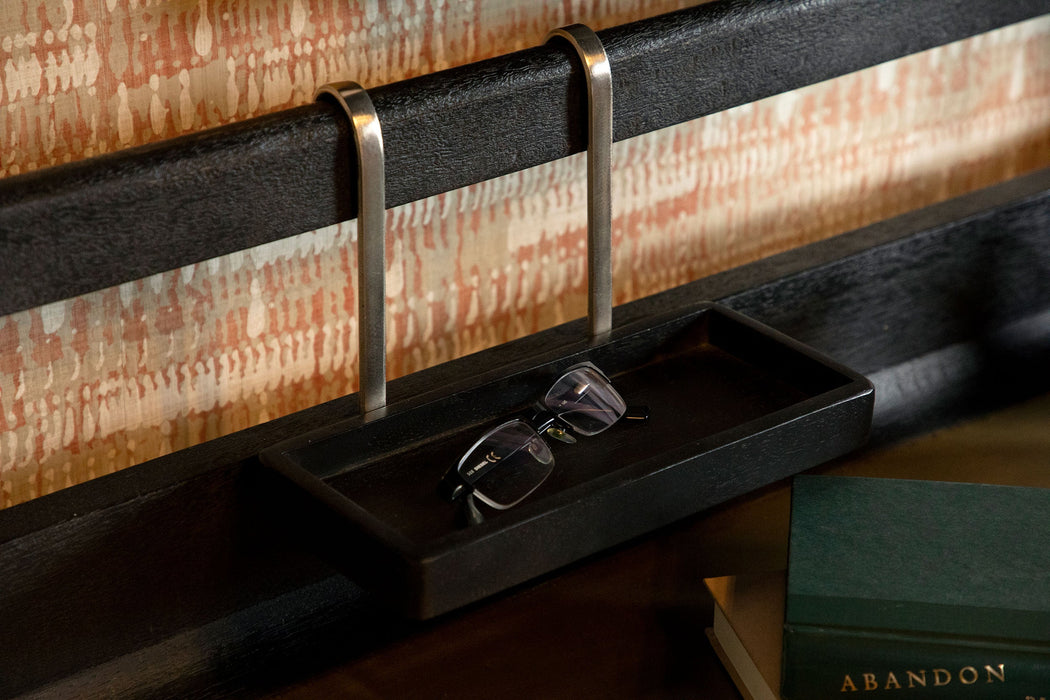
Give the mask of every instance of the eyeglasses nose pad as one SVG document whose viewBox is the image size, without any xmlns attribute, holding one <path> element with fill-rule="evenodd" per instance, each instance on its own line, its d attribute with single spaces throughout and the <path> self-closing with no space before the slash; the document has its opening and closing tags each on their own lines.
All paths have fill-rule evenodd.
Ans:
<svg viewBox="0 0 1050 700">
<path fill-rule="evenodd" d="M 549 426 L 546 431 L 547 435 L 561 442 L 569 444 L 574 444 L 577 442 L 576 438 L 563 429 L 557 426 Z"/>
<path fill-rule="evenodd" d="M 468 493 L 464 499 L 459 515 L 462 526 L 470 526 L 479 525 L 484 522 L 485 518 L 477 506 L 473 497 L 473 493 Z"/>
</svg>

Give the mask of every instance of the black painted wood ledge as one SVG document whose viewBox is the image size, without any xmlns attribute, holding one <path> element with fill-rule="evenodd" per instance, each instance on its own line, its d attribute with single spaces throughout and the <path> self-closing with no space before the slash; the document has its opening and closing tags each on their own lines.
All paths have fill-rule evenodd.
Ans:
<svg viewBox="0 0 1050 700">
<path fill-rule="evenodd" d="M 337 422 L 356 413 L 356 397 L 347 397 L 11 508 L 0 513 L 0 696 L 37 691 L 48 697 L 206 696 L 254 690 L 362 654 L 420 628 L 384 610 L 368 594 L 315 558 L 295 527 L 306 522 L 315 533 L 321 514 L 259 465 L 255 455 L 282 439 Z M 712 298 L 809 344 L 871 377 L 877 387 L 872 444 L 883 444 L 1050 389 L 1050 248 L 1044 244 L 1050 227 L 1050 169 L 616 308 L 617 326 Z M 489 378 L 528 367 L 533 358 L 579 343 L 585 325 L 580 320 L 394 381 L 389 389 L 394 411 L 447 391 L 485 383 Z"/>
<path fill-rule="evenodd" d="M 0 180 L 0 316 L 168 270 L 354 218 L 352 141 L 343 115 L 328 104 L 314 104 L 175 139 Z M 615 139 L 625 139 L 824 80 L 1050 12 L 1050 0 L 722 0 L 598 32 L 608 52 L 614 83 Z M 584 77 L 571 48 L 555 43 L 371 89 L 383 128 L 387 154 L 387 205 L 395 206 L 565 157 L 585 149 Z"/>
</svg>

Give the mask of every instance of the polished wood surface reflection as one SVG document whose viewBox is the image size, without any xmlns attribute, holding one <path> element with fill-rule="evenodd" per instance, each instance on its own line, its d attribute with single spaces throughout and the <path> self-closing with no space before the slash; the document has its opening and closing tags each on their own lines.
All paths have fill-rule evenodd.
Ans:
<svg viewBox="0 0 1050 700">
<path fill-rule="evenodd" d="M 431 622 L 407 638 L 272 693 L 271 697 L 292 699 L 326 697 L 379 698 L 592 698 L 734 698 L 739 696 L 708 644 L 703 630 L 711 621 L 711 601 L 701 582 L 704 577 L 770 570 L 785 567 L 790 497 L 789 483 L 784 482 L 662 531 L 653 536 L 572 567 L 542 581 Z M 981 418 L 892 446 L 839 460 L 820 469 L 821 473 L 1027 485 L 1050 488 L 1050 394 Z"/>
</svg>

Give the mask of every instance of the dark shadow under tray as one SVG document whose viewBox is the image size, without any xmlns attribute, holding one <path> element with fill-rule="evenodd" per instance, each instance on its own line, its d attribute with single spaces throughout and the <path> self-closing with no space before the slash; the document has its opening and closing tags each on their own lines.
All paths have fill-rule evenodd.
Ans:
<svg viewBox="0 0 1050 700">
<path fill-rule="evenodd" d="M 691 313 L 616 331 L 606 343 L 574 349 L 482 386 L 449 393 L 433 401 L 371 421 L 352 420 L 342 429 L 307 436 L 264 453 L 263 459 L 333 511 L 336 525 L 316 534 L 328 559 L 414 617 L 429 617 L 476 600 L 838 456 L 862 444 L 870 427 L 873 393 L 869 381 L 787 337 L 723 307 L 707 303 Z M 464 527 L 457 507 L 438 496 L 437 482 L 486 429 L 528 410 L 561 372 L 586 359 L 604 370 L 628 403 L 649 406 L 650 419 L 638 425 L 623 421 L 602 433 L 570 445 L 548 440 L 555 455 L 555 471 L 524 503 L 505 511 L 486 510 L 482 524 Z"/>
</svg>

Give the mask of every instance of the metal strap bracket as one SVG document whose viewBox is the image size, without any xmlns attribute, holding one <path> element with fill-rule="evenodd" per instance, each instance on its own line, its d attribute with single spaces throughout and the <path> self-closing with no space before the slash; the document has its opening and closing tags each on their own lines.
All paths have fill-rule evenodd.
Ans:
<svg viewBox="0 0 1050 700">
<path fill-rule="evenodd" d="M 587 162 L 588 194 L 587 214 L 588 220 L 588 307 L 589 331 L 592 339 L 600 339 L 610 332 L 612 324 L 611 203 L 611 159 L 613 124 L 612 84 L 610 64 L 601 41 L 592 29 L 580 23 L 552 30 L 546 40 L 563 39 L 571 43 L 585 66 L 588 97 L 588 139 Z"/>
<path fill-rule="evenodd" d="M 385 161 L 381 126 L 372 102 L 366 90 L 355 82 L 339 82 L 325 85 L 318 89 L 315 99 L 328 99 L 338 104 L 346 113 L 352 126 L 357 154 L 358 176 L 358 326 L 360 387 L 359 392 L 360 408 L 366 419 L 383 414 L 386 404 L 385 251 Z"/>
</svg>

